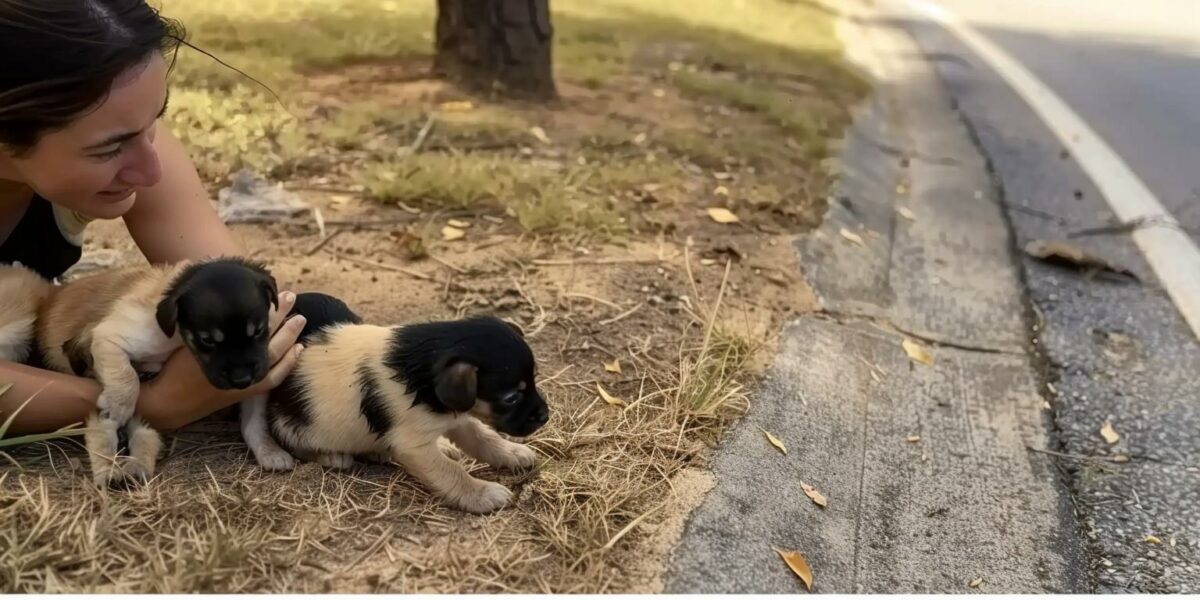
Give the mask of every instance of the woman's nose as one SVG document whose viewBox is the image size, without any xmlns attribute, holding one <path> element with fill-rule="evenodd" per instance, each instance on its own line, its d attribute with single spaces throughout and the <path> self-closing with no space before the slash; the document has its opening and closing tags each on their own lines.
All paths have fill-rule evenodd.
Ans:
<svg viewBox="0 0 1200 600">
<path fill-rule="evenodd" d="M 155 185 L 160 180 L 162 175 L 160 162 L 151 140 L 148 136 L 142 136 L 135 147 L 128 154 L 129 162 L 118 174 L 118 180 L 132 187 L 149 187 Z"/>
</svg>

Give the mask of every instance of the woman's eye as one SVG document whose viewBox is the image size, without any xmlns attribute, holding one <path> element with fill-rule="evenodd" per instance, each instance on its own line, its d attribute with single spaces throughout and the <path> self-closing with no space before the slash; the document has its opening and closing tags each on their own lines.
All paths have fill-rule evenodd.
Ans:
<svg viewBox="0 0 1200 600">
<path fill-rule="evenodd" d="M 122 147 L 118 147 L 114 149 L 114 150 L 97 154 L 91 155 L 95 158 L 103 160 L 110 160 L 120 155 L 122 151 Z"/>
</svg>

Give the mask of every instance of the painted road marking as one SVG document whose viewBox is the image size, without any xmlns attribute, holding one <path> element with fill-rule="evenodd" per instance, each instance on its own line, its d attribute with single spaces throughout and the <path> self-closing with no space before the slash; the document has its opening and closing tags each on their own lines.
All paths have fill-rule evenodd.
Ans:
<svg viewBox="0 0 1200 600">
<path fill-rule="evenodd" d="M 1020 63 L 971 27 L 937 4 L 924 0 L 907 0 L 910 6 L 947 29 L 984 60 L 1018 93 L 1071 153 L 1099 190 L 1121 223 L 1151 222 L 1156 225 L 1134 229 L 1132 238 L 1196 337 L 1200 339 L 1200 250 L 1146 185 L 1107 143 L 1063 100 Z"/>
</svg>

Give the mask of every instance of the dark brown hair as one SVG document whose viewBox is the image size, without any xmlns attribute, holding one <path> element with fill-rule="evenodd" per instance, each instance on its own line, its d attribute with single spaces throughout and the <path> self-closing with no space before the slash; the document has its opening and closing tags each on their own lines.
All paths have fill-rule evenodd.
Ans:
<svg viewBox="0 0 1200 600">
<path fill-rule="evenodd" d="M 173 55 L 184 42 L 185 33 L 180 23 L 162 16 L 144 0 L 0 0 L 0 145 L 17 154 L 30 150 L 44 134 L 63 128 L 102 104 L 117 77 L 143 62 L 155 52 Z"/>
</svg>

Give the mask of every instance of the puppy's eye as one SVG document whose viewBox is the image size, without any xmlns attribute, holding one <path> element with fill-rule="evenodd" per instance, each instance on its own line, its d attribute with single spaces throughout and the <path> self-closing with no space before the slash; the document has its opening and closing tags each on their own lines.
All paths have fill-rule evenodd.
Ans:
<svg viewBox="0 0 1200 600">
<path fill-rule="evenodd" d="M 522 391 L 514 391 L 502 397 L 500 401 L 502 405 L 506 406 L 510 406 L 514 405 L 519 402 L 522 396 Z"/>
<path fill-rule="evenodd" d="M 206 333 L 198 333 L 195 337 L 198 346 L 205 348 L 212 348 L 214 345 L 214 341 L 210 335 Z"/>
</svg>

